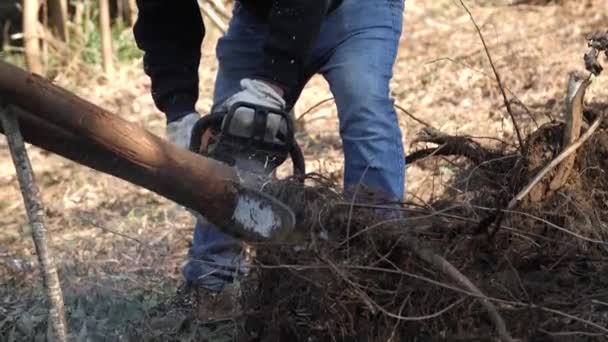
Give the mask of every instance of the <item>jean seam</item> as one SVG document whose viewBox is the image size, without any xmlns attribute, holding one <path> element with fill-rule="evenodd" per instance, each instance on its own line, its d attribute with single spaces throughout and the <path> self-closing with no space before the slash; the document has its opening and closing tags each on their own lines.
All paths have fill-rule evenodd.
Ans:
<svg viewBox="0 0 608 342">
<path fill-rule="evenodd" d="M 399 136 L 398 143 L 396 140 L 394 148 L 397 153 L 402 153 L 402 156 L 397 160 L 395 160 L 395 167 L 399 169 L 399 176 L 401 184 L 399 186 L 400 193 L 396 195 L 401 199 L 404 195 L 406 178 L 405 180 L 405 171 L 406 165 L 405 156 L 405 152 L 402 141 L 402 133 L 399 124 L 399 120 L 394 105 L 394 100 L 393 98 L 392 114 L 397 125 L 395 129 L 395 134 Z M 405 0 L 389 0 L 389 4 L 393 25 L 393 30 L 397 44 L 395 54 L 395 60 L 397 57 L 400 39 L 402 32 L 402 21 L 403 11 L 405 4 Z"/>
</svg>

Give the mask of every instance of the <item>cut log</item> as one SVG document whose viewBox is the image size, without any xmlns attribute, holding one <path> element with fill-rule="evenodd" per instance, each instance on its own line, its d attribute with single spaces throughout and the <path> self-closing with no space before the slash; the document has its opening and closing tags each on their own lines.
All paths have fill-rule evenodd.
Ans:
<svg viewBox="0 0 608 342">
<path fill-rule="evenodd" d="M 167 142 L 142 128 L 82 99 L 39 76 L 28 73 L 14 66 L 0 61 L 0 98 L 27 113 L 19 112 L 19 118 L 26 141 L 97 170 L 110 174 L 157 193 L 199 213 L 230 235 L 249 240 L 284 238 L 295 225 L 293 214 L 287 207 L 274 199 L 240 185 L 238 172 L 225 164 L 190 152 Z"/>
</svg>

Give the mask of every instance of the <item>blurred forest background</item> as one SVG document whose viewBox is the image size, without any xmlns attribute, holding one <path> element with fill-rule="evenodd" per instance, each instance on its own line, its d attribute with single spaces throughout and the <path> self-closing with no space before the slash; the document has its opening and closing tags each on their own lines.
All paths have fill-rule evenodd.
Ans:
<svg viewBox="0 0 608 342">
<path fill-rule="evenodd" d="M 137 18 L 137 5 L 135 0 L 3 0 L 0 4 L 0 26 L 1 30 L 0 43 L 5 58 L 9 58 L 16 63 L 26 66 L 30 71 L 50 77 L 59 74 L 96 66 L 102 66 L 105 73 L 112 73 L 116 64 L 140 57 L 140 52 L 135 48 L 130 31 Z M 225 29 L 232 0 L 205 0 L 199 2 L 203 14 L 221 30 Z"/>
</svg>

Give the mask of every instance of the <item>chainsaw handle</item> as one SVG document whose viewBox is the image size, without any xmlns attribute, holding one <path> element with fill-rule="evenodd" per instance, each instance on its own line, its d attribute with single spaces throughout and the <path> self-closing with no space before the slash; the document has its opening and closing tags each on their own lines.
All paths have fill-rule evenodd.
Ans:
<svg viewBox="0 0 608 342">
<path fill-rule="evenodd" d="M 190 142 L 189 147 L 190 151 L 199 154 L 201 149 L 202 139 L 204 132 L 213 127 L 221 127 L 222 122 L 224 117 L 224 113 L 219 112 L 207 115 L 199 119 L 192 128 Z"/>
<path fill-rule="evenodd" d="M 243 108 L 247 108 L 253 111 L 254 115 L 253 119 L 253 134 L 248 138 L 254 140 L 261 144 L 270 146 L 275 144 L 264 141 L 269 114 L 274 114 L 280 116 L 285 120 L 287 127 L 287 133 L 285 137 L 285 146 L 287 146 L 287 150 L 291 150 L 291 146 L 294 141 L 294 125 L 288 114 L 280 110 L 264 106 L 251 104 L 246 102 L 237 102 L 231 106 L 225 118 L 222 129 L 229 130 L 234 116 L 239 109 Z"/>
<path fill-rule="evenodd" d="M 221 127 L 226 113 L 224 112 L 217 112 L 201 117 L 195 124 L 192 129 L 189 147 L 190 151 L 200 154 L 202 138 L 206 130 L 215 127 Z M 293 173 L 299 181 L 303 182 L 306 172 L 305 161 L 302 150 L 293 135 L 293 124 L 289 117 L 285 116 L 288 127 L 288 133 L 292 131 L 292 134 L 288 134 L 288 138 L 289 154 L 291 158 L 293 166 Z M 226 120 L 230 120 L 234 114 L 233 110 L 232 113 Z M 239 103 L 239 106 L 246 106 L 242 103 Z M 227 128 L 230 121 L 226 123 Z M 239 108 L 236 105 L 232 108 Z"/>
</svg>

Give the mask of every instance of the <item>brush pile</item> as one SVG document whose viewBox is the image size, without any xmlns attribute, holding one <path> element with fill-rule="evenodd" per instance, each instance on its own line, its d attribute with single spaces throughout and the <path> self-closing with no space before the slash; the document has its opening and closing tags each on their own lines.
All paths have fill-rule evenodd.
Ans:
<svg viewBox="0 0 608 342">
<path fill-rule="evenodd" d="M 601 341 L 608 337 L 608 180 L 608 135 L 607 104 L 584 104 L 584 94 L 592 76 L 572 75 L 567 100 L 567 122 L 547 123 L 525 139 L 524 145 L 514 149 L 493 150 L 464 137 L 450 136 L 429 128 L 420 134 L 418 141 L 439 146 L 418 151 L 408 157 L 408 163 L 426 163 L 435 158 L 446 158 L 460 168 L 452 189 L 431 203 L 416 206 L 403 205 L 400 218 L 386 219 L 383 209 L 392 208 L 369 199 L 374 197 L 361 188 L 354 202 L 343 198 L 318 175 L 309 179 L 306 188 L 288 180 L 274 186 L 270 191 L 296 211 L 300 230 L 307 239 L 291 244 L 258 246 L 256 278 L 246 285 L 243 305 L 249 311 L 244 340 L 275 341 L 516 341 Z M 592 50 L 586 57 L 587 65 L 598 65 L 597 58 L 606 48 L 597 43 L 607 38 L 605 34 L 589 37 Z M 597 75 L 602 70 L 596 67 L 588 70 Z"/>
</svg>

